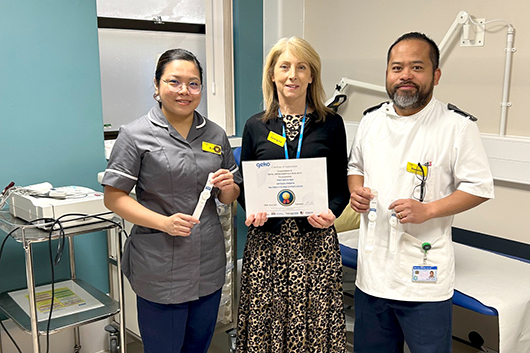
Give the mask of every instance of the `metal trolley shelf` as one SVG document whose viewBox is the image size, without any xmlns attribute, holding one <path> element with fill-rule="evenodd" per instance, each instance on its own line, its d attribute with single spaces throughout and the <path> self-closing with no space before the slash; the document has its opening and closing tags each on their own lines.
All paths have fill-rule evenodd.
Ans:
<svg viewBox="0 0 530 353">
<path fill-rule="evenodd" d="M 50 241 L 49 231 L 45 230 L 14 217 L 7 210 L 0 210 L 0 232 L 7 233 L 12 232 L 11 236 L 24 247 L 25 253 L 26 276 L 30 316 L 15 302 L 10 293 L 6 292 L 0 294 L 0 309 L 22 329 L 32 335 L 33 353 L 40 353 L 39 336 L 46 334 L 47 320 L 38 322 L 32 247 L 34 243 Z M 120 224 L 121 219 L 117 218 L 112 219 L 113 223 L 106 221 L 78 226 L 64 229 L 64 235 L 68 238 L 69 246 L 71 279 L 62 283 L 71 283 L 80 287 L 101 304 L 99 307 L 54 318 L 50 322 L 50 333 L 54 333 L 67 328 L 74 328 L 75 353 L 80 351 L 80 343 L 79 326 L 119 314 L 120 322 L 124 322 L 123 300 L 119 300 L 123 298 L 123 277 L 118 275 L 118 301 L 113 299 L 84 281 L 76 278 L 75 269 L 75 257 L 73 243 L 73 236 L 101 231 L 107 231 L 107 235 Z M 120 346 L 121 352 L 125 352 L 124 338 L 125 326 L 120 324 Z M 52 231 L 51 240 L 59 239 L 60 231 Z M 121 255 L 118 251 L 117 260 L 118 273 L 121 273 L 120 259 Z M 121 236 L 117 236 L 117 241 L 121 241 Z M 1 340 L 0 342 L 0 353 L 2 352 Z"/>
<path fill-rule="evenodd" d="M 94 309 L 78 312 L 64 316 L 53 318 L 50 323 L 50 333 L 55 333 L 62 329 L 75 327 L 86 324 L 113 316 L 119 312 L 119 303 L 86 282 L 78 279 L 66 281 L 74 283 L 89 293 L 95 299 L 104 305 Z M 9 292 L 5 292 L 0 295 L 0 308 L 23 330 L 31 334 L 31 318 L 26 313 L 14 300 L 9 294 Z M 45 335 L 47 331 L 47 320 L 38 321 L 38 330 L 40 335 Z"/>
</svg>

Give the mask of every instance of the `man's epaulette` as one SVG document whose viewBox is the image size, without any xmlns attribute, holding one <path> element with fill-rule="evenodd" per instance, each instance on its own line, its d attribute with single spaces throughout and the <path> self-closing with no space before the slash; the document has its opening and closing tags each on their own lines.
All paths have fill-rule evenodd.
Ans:
<svg viewBox="0 0 530 353">
<path fill-rule="evenodd" d="M 476 122 L 478 119 L 472 115 L 460 109 L 454 105 L 450 103 L 448 103 L 447 108 L 452 111 L 461 115 L 469 119 L 474 122 Z"/>
<path fill-rule="evenodd" d="M 368 108 L 363 112 L 363 116 L 367 114 L 380 108 L 383 104 L 388 103 L 388 101 L 385 101 L 375 106 Z"/>
</svg>

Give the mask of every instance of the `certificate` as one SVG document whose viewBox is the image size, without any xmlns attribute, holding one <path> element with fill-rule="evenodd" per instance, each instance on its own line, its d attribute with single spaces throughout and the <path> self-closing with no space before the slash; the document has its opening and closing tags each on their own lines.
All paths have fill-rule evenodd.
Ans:
<svg viewBox="0 0 530 353">
<path fill-rule="evenodd" d="M 328 211 L 326 158 L 318 158 L 288 159 L 277 160 L 249 161 L 243 162 L 243 170 L 246 210 L 247 215 L 265 212 L 269 218 L 280 217 L 306 217 L 312 214 L 318 214 Z"/>
</svg>

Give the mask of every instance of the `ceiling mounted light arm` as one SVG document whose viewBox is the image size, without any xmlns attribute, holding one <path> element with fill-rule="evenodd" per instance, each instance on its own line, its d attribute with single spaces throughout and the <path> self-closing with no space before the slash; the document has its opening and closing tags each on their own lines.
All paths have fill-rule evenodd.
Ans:
<svg viewBox="0 0 530 353">
<path fill-rule="evenodd" d="M 358 88 L 379 92 L 386 93 L 386 88 L 383 86 L 350 79 L 344 77 L 339 80 L 336 86 L 333 95 L 325 104 L 328 107 L 337 111 L 338 107 L 344 103 L 347 99 L 347 96 L 344 92 L 347 86 L 352 86 Z"/>
<path fill-rule="evenodd" d="M 443 38 L 438 47 L 439 47 L 440 52 L 441 56 L 442 56 L 448 44 L 454 33 L 458 30 L 459 26 L 466 24 L 469 20 L 469 14 L 465 11 L 460 11 L 457 15 L 455 19 Z"/>
<path fill-rule="evenodd" d="M 502 22 L 508 27 L 505 54 L 506 58 L 505 62 L 504 77 L 501 106 L 500 136 L 504 136 L 506 132 L 507 114 L 507 110 L 512 104 L 508 99 L 512 61 L 512 56 L 517 50 L 513 47 L 515 30 L 511 24 L 503 20 L 498 19 L 487 21 L 483 18 L 478 18 L 472 17 L 467 11 L 460 11 L 456 17 L 438 46 L 440 53 L 440 60 L 442 60 L 454 35 L 462 28 L 460 36 L 460 46 L 484 46 L 485 25 L 494 22 Z M 331 98 L 326 102 L 326 106 L 335 110 L 347 100 L 347 96 L 345 90 L 348 85 L 363 89 L 386 93 L 385 87 L 350 79 L 343 77 L 339 81 Z"/>
<path fill-rule="evenodd" d="M 347 86 L 350 85 L 359 88 L 379 92 L 386 93 L 386 89 L 384 86 L 372 84 L 343 77 L 342 77 L 337 84 L 333 95 L 325 104 L 336 111 L 339 106 L 347 100 L 347 95 L 344 93 Z M 439 45 L 440 55 L 442 56 L 450 40 L 459 27 L 468 25 L 471 19 L 469 13 L 465 11 L 460 11 L 443 38 Z"/>
<path fill-rule="evenodd" d="M 344 92 L 347 86 L 350 85 L 359 88 L 379 92 L 386 93 L 386 89 L 384 86 L 372 84 L 343 77 L 342 77 L 337 84 L 332 97 L 326 102 L 326 106 L 337 111 L 338 107 L 344 103 L 347 99 L 347 96 Z M 454 33 L 458 30 L 460 26 L 469 22 L 470 15 L 465 11 L 460 11 L 440 43 L 439 48 L 441 57 Z"/>
</svg>

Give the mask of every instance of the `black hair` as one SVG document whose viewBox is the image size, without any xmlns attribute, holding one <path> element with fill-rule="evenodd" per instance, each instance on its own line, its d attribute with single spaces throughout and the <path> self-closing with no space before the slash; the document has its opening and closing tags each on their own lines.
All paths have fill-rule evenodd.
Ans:
<svg viewBox="0 0 530 353">
<path fill-rule="evenodd" d="M 439 68 L 439 64 L 440 52 L 438 47 L 436 43 L 432 39 L 428 37 L 424 34 L 419 32 L 411 32 L 404 34 L 395 41 L 390 47 L 387 54 L 387 65 L 389 62 L 392 49 L 400 42 L 404 40 L 410 40 L 415 39 L 420 40 L 425 42 L 429 45 L 430 49 L 429 56 L 433 66 L 433 71 Z"/>
<path fill-rule="evenodd" d="M 202 85 L 203 79 L 203 70 L 201 65 L 196 56 L 188 50 L 180 48 L 168 50 L 161 55 L 158 61 L 155 72 L 155 81 L 158 88 L 160 84 L 161 77 L 167 65 L 171 62 L 177 60 L 183 60 L 191 62 L 195 64 L 198 69 L 200 76 L 200 81 Z M 153 96 L 158 102 L 159 106 L 163 107 L 161 102 L 157 96 L 156 92 Z"/>
<path fill-rule="evenodd" d="M 200 81 L 202 85 L 203 79 L 203 70 L 200 63 L 194 54 L 189 51 L 185 49 L 178 48 L 168 50 L 161 55 L 158 61 L 157 66 L 155 72 L 155 78 L 157 85 L 159 85 L 161 77 L 167 65 L 171 62 L 177 60 L 183 60 L 188 61 L 194 63 L 197 67 L 199 71 L 200 75 Z"/>
</svg>

